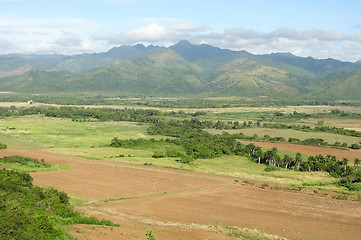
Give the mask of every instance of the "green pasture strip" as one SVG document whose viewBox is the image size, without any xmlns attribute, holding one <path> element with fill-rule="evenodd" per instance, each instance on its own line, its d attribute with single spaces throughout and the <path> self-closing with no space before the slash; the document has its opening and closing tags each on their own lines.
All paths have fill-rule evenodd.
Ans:
<svg viewBox="0 0 361 240">
<path fill-rule="evenodd" d="M 69 119 L 51 118 L 36 116 L 24 116 L 26 117 L 0 119 L 0 136 L 8 136 L 17 138 L 31 143 L 40 144 L 49 147 L 89 147 L 109 145 L 111 139 L 115 136 L 122 139 L 137 138 L 157 138 L 153 136 L 146 136 L 146 132 L 147 126 L 129 122 L 73 122 Z M 1 129 L 5 129 L 10 126 L 12 130 L 1 131 Z"/>
<path fill-rule="evenodd" d="M 45 162 L 44 159 L 40 160 L 32 158 L 19 156 L 18 155 L 16 156 L 6 156 L 2 158 L 0 158 L 0 166 L 6 167 L 15 170 L 25 172 L 30 172 L 49 171 L 70 169 L 73 167 L 62 165 L 64 166 L 57 165 L 53 165 Z"/>
<path fill-rule="evenodd" d="M 63 170 L 72 169 L 72 167 L 71 166 L 61 165 L 53 165 L 50 167 L 34 167 L 30 165 L 23 165 L 11 163 L 4 163 L 0 161 L 0 166 L 1 166 L 15 170 L 25 172 L 35 172 L 50 171 Z"/>
<path fill-rule="evenodd" d="M 247 136 L 252 136 L 256 134 L 259 137 L 264 137 L 264 135 L 268 135 L 271 137 L 283 137 L 287 142 L 290 137 L 295 138 L 299 138 L 297 139 L 303 140 L 311 138 L 318 138 L 322 139 L 331 144 L 334 144 L 335 142 L 346 143 L 349 145 L 361 142 L 361 138 L 349 136 L 334 134 L 330 133 L 312 132 L 303 132 L 290 129 L 285 129 L 263 128 L 245 128 L 247 129 L 227 130 L 221 130 L 211 129 L 207 131 L 213 134 L 220 134 L 224 131 L 228 132 L 231 134 L 242 133 Z"/>
<path fill-rule="evenodd" d="M 11 148 L 16 149 L 38 149 L 43 147 L 43 146 L 37 143 L 24 140 L 18 138 L 10 134 L 4 133 L 4 132 L 0 130 L 0 142 L 8 145 L 8 147 L 11 146 Z"/>
</svg>

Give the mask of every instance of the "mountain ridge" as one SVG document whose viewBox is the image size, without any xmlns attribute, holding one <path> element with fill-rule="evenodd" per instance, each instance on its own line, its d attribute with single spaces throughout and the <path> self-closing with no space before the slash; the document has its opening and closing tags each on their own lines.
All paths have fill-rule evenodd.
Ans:
<svg viewBox="0 0 361 240">
<path fill-rule="evenodd" d="M 253 97 L 262 96 L 304 96 L 318 98 L 361 99 L 360 95 L 354 89 L 361 85 L 361 64 L 345 62 L 333 59 L 319 59 L 299 57 L 289 53 L 277 53 L 256 55 L 243 51 L 233 51 L 229 49 L 223 49 L 205 44 L 196 45 L 184 40 L 172 46 L 167 47 L 137 45 L 131 46 L 126 45 L 112 48 L 108 52 L 89 54 L 80 54 L 71 56 L 59 55 L 0 55 L 0 91 L 36 92 L 85 91 L 104 92 L 121 92 L 125 94 L 152 95 L 164 96 L 194 94 L 241 96 Z"/>
</svg>

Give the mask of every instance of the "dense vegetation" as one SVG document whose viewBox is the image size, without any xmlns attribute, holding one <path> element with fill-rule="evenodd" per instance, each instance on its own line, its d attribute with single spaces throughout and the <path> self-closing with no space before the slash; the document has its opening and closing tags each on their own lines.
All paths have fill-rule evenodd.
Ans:
<svg viewBox="0 0 361 240">
<path fill-rule="evenodd" d="M 69 201 L 69 196 L 65 193 L 52 188 L 47 189 L 39 187 L 33 186 L 30 174 L 10 170 L 2 169 L 0 173 L 0 239 L 73 239 L 70 235 L 66 233 L 62 226 L 68 224 L 81 224 L 79 223 L 107 225 L 115 226 L 112 222 L 106 220 L 102 220 L 92 217 L 84 217 L 79 212 L 75 211 Z"/>
<path fill-rule="evenodd" d="M 329 155 L 325 157 L 321 155 L 314 156 L 310 156 L 307 160 L 303 160 L 301 154 L 297 153 L 295 158 L 288 155 L 280 156 L 276 148 L 265 151 L 253 144 L 244 145 L 237 140 L 244 138 L 242 134 L 232 134 L 226 133 L 213 135 L 201 129 L 202 124 L 198 121 L 194 120 L 184 120 L 182 121 L 172 121 L 168 122 L 162 121 L 152 124 L 148 129 L 148 134 L 175 137 L 172 139 L 158 140 L 158 142 L 165 141 L 183 147 L 185 154 L 181 152 L 162 152 L 156 151 L 152 156 L 156 158 L 169 157 L 180 157 L 180 161 L 184 163 L 189 163 L 197 159 L 208 159 L 230 154 L 245 156 L 258 163 L 267 165 L 266 170 L 271 171 L 278 167 L 300 171 L 326 171 L 332 176 L 340 179 L 340 183 L 352 190 L 359 188 L 352 183 L 361 182 L 361 172 L 357 170 L 360 161 L 357 157 L 354 161 L 355 165 L 353 167 L 348 165 L 348 161 L 347 157 L 339 161 L 336 157 Z M 148 142 L 156 142 L 156 140 L 147 140 L 143 139 L 133 140 L 121 140 L 113 138 L 110 145 L 114 147 L 121 147 L 130 148 L 141 145 L 145 145 Z"/>
</svg>

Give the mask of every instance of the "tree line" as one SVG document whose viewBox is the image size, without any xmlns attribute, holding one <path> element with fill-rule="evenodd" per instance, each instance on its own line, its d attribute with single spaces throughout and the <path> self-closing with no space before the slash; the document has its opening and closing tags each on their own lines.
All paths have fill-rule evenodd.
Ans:
<svg viewBox="0 0 361 240">
<path fill-rule="evenodd" d="M 244 145 L 238 140 L 242 139 L 242 134 L 230 134 L 226 132 L 219 134 L 213 135 L 202 129 L 198 121 L 194 120 L 172 121 L 162 121 L 151 124 L 146 133 L 152 135 L 162 135 L 176 138 L 165 140 L 168 142 L 183 147 L 185 154 L 181 156 L 181 162 L 188 163 L 197 159 L 206 159 L 218 157 L 225 155 L 236 155 L 245 156 L 249 158 L 253 161 L 259 164 L 264 164 L 271 167 L 276 167 L 296 170 L 299 171 L 323 171 L 328 172 L 332 176 L 340 179 L 340 181 L 350 188 L 355 187 L 354 182 L 361 182 L 361 172 L 358 168 L 360 161 L 357 157 L 354 161 L 354 166 L 349 166 L 347 157 L 339 161 L 335 156 L 329 155 L 325 157 L 321 155 L 314 156 L 310 156 L 307 160 L 303 160 L 301 154 L 297 153 L 295 157 L 288 155 L 279 156 L 277 148 L 273 148 L 265 151 L 253 144 Z M 114 137 L 111 142 L 111 146 L 116 147 L 128 146 L 131 141 L 134 145 L 137 141 L 133 140 L 120 140 Z M 156 157 L 170 157 L 165 153 L 161 153 L 157 152 Z M 145 139 L 138 140 L 144 144 Z"/>
</svg>

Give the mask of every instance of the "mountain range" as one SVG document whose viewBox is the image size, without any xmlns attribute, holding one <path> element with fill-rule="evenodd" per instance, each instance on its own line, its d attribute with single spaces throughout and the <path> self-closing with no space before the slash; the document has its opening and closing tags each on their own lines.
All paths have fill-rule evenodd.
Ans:
<svg viewBox="0 0 361 240">
<path fill-rule="evenodd" d="M 120 95 L 163 96 L 176 96 L 199 95 L 207 96 L 286 97 L 296 96 L 320 99 L 355 100 L 361 100 L 361 60 L 355 63 L 345 62 L 333 59 L 315 59 L 311 57 L 299 57 L 289 53 L 276 53 L 261 55 L 257 55 L 244 51 L 234 51 L 211 46 L 206 44 L 198 45 L 183 40 L 172 46 L 166 47 L 137 45 L 116 47 L 104 53 L 84 54 L 70 56 L 62 55 L 34 55 L 14 54 L 0 55 L 0 91 L 7 91 L 29 93 L 86 92 L 119 94 Z"/>
</svg>

